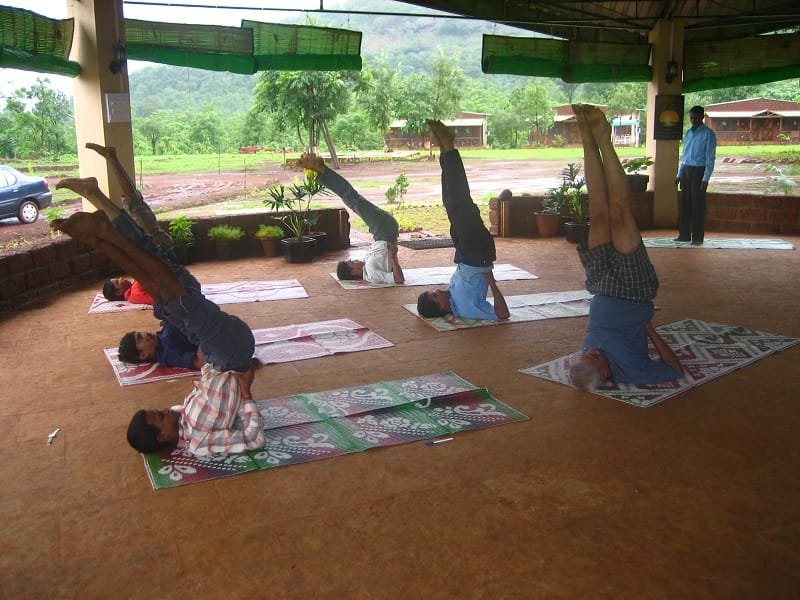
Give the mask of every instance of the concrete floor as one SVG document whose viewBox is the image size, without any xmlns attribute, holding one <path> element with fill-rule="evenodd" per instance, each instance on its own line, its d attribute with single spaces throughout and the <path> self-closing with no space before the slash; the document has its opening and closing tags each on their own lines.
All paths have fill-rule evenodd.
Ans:
<svg viewBox="0 0 800 600">
<path fill-rule="evenodd" d="M 456 435 L 454 442 L 434 447 L 416 443 L 156 492 L 151 489 L 140 458 L 123 439 L 130 415 L 140 407 L 161 407 L 180 402 L 190 385 L 188 379 L 120 389 L 101 351 L 127 330 L 157 325 L 146 312 L 88 316 L 86 312 L 100 282 L 67 293 L 47 305 L 4 317 L 0 327 L 0 516 L 0 598 L 579 598 L 797 598 L 800 588 L 800 411 L 798 405 L 800 347 L 795 347 L 649 409 L 641 409 L 521 374 L 516 371 L 575 350 L 582 340 L 586 318 L 543 321 L 439 333 L 400 307 L 415 299 L 421 287 L 345 291 L 329 277 L 338 254 L 307 265 L 288 265 L 279 258 L 196 264 L 191 269 L 204 282 L 297 277 L 309 293 L 309 299 L 226 306 L 256 328 L 349 317 L 369 327 L 396 344 L 392 348 L 266 367 L 258 376 L 253 389 L 257 399 L 451 370 L 530 416 L 531 421 Z M 800 336 L 800 251 L 657 249 L 649 252 L 662 281 L 656 324 L 690 317 Z M 537 281 L 500 282 L 506 295 L 580 289 L 584 279 L 574 248 L 562 240 L 498 239 L 498 258 L 541 276 Z M 408 267 L 445 265 L 451 261 L 452 249 L 416 251 L 400 248 L 400 259 Z M 48 448 L 47 434 L 58 426 L 62 434 Z"/>
</svg>

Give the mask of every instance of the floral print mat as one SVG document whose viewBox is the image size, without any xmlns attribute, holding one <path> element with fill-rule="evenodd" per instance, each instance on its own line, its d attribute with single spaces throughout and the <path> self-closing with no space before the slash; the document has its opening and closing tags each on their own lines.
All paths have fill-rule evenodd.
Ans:
<svg viewBox="0 0 800 600">
<path fill-rule="evenodd" d="M 169 488 L 254 471 L 290 465 L 388 446 L 429 439 L 458 432 L 527 420 L 527 416 L 495 398 L 485 389 L 479 389 L 453 372 L 435 374 L 314 393 L 293 395 L 257 402 L 264 421 L 267 444 L 264 448 L 240 454 L 197 457 L 178 449 L 143 455 L 146 472 L 154 489 Z"/>
</svg>

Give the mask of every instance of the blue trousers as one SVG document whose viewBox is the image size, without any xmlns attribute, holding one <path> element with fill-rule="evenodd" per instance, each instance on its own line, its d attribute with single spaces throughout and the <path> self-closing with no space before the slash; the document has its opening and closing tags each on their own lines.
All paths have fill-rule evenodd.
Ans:
<svg viewBox="0 0 800 600">
<path fill-rule="evenodd" d="M 138 227 L 126 213 L 122 212 L 112 223 L 116 230 L 144 249 L 158 256 L 174 274 L 186 291 L 184 295 L 170 301 L 162 306 L 166 319 L 175 326 L 193 343 L 201 347 L 209 363 L 218 371 L 245 371 L 249 369 L 254 352 L 254 339 L 251 329 L 240 319 L 221 310 L 218 305 L 205 298 L 201 290 L 201 285 L 191 273 L 177 261 L 172 251 L 161 247 L 157 244 Z"/>
</svg>

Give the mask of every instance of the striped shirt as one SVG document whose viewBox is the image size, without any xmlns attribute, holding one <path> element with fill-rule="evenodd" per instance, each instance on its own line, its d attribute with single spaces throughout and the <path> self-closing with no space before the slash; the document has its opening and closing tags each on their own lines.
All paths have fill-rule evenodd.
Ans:
<svg viewBox="0 0 800 600">
<path fill-rule="evenodd" d="M 690 128 L 686 133 L 683 144 L 683 151 L 680 166 L 677 174 L 677 178 L 682 178 L 685 167 L 704 167 L 703 181 L 708 182 L 714 169 L 715 158 L 716 154 L 716 138 L 714 132 L 706 126 L 702 124 L 694 128 Z"/>
<path fill-rule="evenodd" d="M 241 386 L 233 371 L 219 372 L 207 363 L 202 367 L 200 379 L 194 381 L 194 389 L 186 398 L 179 411 L 179 446 L 198 456 L 203 456 L 216 453 L 225 454 L 239 453 L 263 447 L 266 442 L 261 415 L 252 399 L 243 399 Z"/>
</svg>

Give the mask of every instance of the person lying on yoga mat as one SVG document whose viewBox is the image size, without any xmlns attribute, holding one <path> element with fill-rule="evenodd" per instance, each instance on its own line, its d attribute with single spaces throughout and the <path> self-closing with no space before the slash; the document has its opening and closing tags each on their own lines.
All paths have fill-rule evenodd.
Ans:
<svg viewBox="0 0 800 600">
<path fill-rule="evenodd" d="M 156 305 L 153 312 L 154 316 L 161 321 L 161 329 L 157 332 L 131 331 L 127 333 L 121 338 L 118 350 L 118 358 L 126 363 L 137 364 L 156 362 L 165 366 L 200 370 L 205 361 L 203 356 L 197 344 L 193 343 L 176 327 L 170 323 L 160 306 Z"/>
<path fill-rule="evenodd" d="M 418 296 L 417 310 L 421 317 L 430 318 L 452 314 L 457 317 L 487 320 L 508 319 L 509 312 L 506 302 L 495 281 L 492 270 L 496 254 L 494 240 L 483 222 L 478 209 L 471 198 L 468 183 L 459 152 L 454 148 L 454 133 L 439 121 L 427 120 L 429 127 L 441 150 L 440 163 L 442 170 L 442 199 L 451 225 L 450 233 L 455 249 L 454 262 L 458 265 L 451 278 L 447 289 L 424 292 Z M 485 299 L 490 287 L 494 300 L 494 306 Z"/>
<path fill-rule="evenodd" d="M 391 214 L 368 201 L 362 196 L 340 175 L 326 166 L 322 158 L 310 153 L 301 155 L 298 163 L 301 167 L 315 171 L 318 175 L 319 182 L 341 197 L 346 206 L 352 210 L 366 223 L 374 241 L 362 260 L 343 260 L 337 264 L 337 277 L 341 280 L 363 280 L 373 283 L 393 283 L 400 284 L 404 282 L 404 275 L 398 260 L 398 248 L 397 243 L 399 227 L 397 221 Z"/>
<path fill-rule="evenodd" d="M 109 278 L 104 284 L 102 292 L 104 297 L 110 301 L 125 301 L 136 304 L 154 304 L 153 300 L 139 282 L 123 277 L 117 278 Z"/>
<path fill-rule="evenodd" d="M 175 260 L 171 251 L 161 248 L 100 191 L 94 178 L 61 180 L 56 187 L 71 189 L 103 211 L 94 213 L 79 212 L 50 224 L 54 229 L 62 231 L 82 243 L 101 251 L 139 281 L 157 304 L 161 306 L 167 319 L 200 347 L 206 359 L 199 378 L 181 405 L 161 410 L 140 410 L 135 413 L 128 428 L 128 442 L 139 452 L 153 452 L 176 446 L 198 456 L 216 453 L 236 453 L 265 446 L 262 418 L 253 401 L 250 388 L 258 362 L 253 360 L 254 340 L 250 327 L 241 320 L 220 310 L 219 306 L 203 297 L 199 282 Z"/>
<path fill-rule="evenodd" d="M 590 229 L 587 242 L 581 242 L 576 248 L 586 273 L 586 289 L 594 295 L 590 307 L 589 320 L 580 358 L 570 369 L 571 382 L 578 388 L 591 390 L 606 381 L 612 380 L 618 383 L 652 384 L 676 380 L 683 374 L 683 368 L 674 353 L 656 332 L 651 321 L 654 311 L 653 299 L 660 283 L 648 256 L 632 212 L 630 188 L 612 143 L 610 126 L 601 110 L 589 105 L 573 105 L 584 149 L 584 168 L 589 199 Z M 649 359 L 648 338 L 653 342 L 661 361 Z"/>
</svg>

